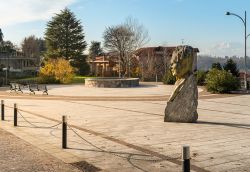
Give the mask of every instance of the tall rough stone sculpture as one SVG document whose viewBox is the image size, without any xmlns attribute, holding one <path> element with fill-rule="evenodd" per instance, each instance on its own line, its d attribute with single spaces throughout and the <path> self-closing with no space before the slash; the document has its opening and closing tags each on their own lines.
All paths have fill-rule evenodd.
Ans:
<svg viewBox="0 0 250 172">
<path fill-rule="evenodd" d="M 196 122 L 198 118 L 197 108 L 198 104 L 198 91 L 197 87 L 196 78 L 194 74 L 194 49 L 190 46 L 178 46 L 175 50 L 172 55 L 171 62 L 171 71 L 175 77 L 176 76 L 177 80 L 175 84 L 175 88 L 167 103 L 165 110 L 165 115 L 164 122 L 180 122 L 187 123 Z"/>
</svg>

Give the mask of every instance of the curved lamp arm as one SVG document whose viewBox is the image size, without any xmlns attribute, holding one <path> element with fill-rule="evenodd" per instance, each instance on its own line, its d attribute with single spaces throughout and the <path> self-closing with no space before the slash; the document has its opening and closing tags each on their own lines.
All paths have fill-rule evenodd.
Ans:
<svg viewBox="0 0 250 172">
<path fill-rule="evenodd" d="M 246 22 L 244 21 L 242 17 L 234 13 L 228 12 L 226 12 L 226 15 L 233 15 L 239 18 L 240 18 L 244 25 L 245 26 L 246 26 Z"/>
<path fill-rule="evenodd" d="M 246 40 L 250 35 L 249 33 L 246 37 Z"/>
</svg>

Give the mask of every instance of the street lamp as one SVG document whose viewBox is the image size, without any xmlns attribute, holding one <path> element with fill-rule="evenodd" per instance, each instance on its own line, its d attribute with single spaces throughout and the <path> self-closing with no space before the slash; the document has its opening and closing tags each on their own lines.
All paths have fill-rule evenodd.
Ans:
<svg viewBox="0 0 250 172">
<path fill-rule="evenodd" d="M 247 55 L 246 51 L 247 47 L 247 39 L 249 35 L 250 37 L 250 34 L 247 35 L 246 32 L 247 25 L 246 24 L 247 21 L 246 16 L 246 10 L 245 13 L 245 17 L 244 19 L 238 15 L 230 12 L 226 12 L 226 15 L 232 15 L 237 17 L 243 22 L 245 30 L 245 34 L 244 38 L 245 42 L 245 54 L 244 58 L 245 62 L 245 68 L 244 83 L 245 88 L 247 91 L 247 68 L 246 61 L 247 63 L 246 59 Z"/>
</svg>

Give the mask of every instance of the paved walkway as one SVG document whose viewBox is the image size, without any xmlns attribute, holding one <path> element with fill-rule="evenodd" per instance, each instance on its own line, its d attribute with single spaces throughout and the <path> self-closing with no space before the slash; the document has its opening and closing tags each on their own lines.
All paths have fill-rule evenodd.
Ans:
<svg viewBox="0 0 250 172">
<path fill-rule="evenodd" d="M 195 124 L 165 123 L 163 121 L 164 108 L 167 100 L 151 100 L 143 99 L 139 101 L 129 101 L 119 100 L 99 101 L 89 100 L 83 101 L 80 99 L 73 100 L 63 96 L 58 99 L 38 99 L 43 96 L 35 96 L 36 99 L 27 99 L 28 94 L 22 98 L 18 96 L 8 98 L 4 92 L 2 95 L 5 99 L 5 104 L 11 108 L 6 108 L 6 121 L 1 121 L 0 126 L 4 129 L 12 133 L 67 163 L 73 163 L 85 161 L 104 171 L 181 171 L 181 163 L 180 154 L 182 145 L 187 144 L 191 146 L 192 163 L 192 171 L 250 171 L 250 141 L 249 137 L 250 133 L 250 95 L 231 96 L 223 95 L 206 95 L 200 92 L 203 98 L 199 100 L 199 122 Z M 64 150 L 61 149 L 61 124 L 52 128 L 46 128 L 60 123 L 63 115 L 67 115 L 70 127 L 68 131 L 68 149 Z M 18 104 L 19 112 L 18 127 L 13 127 L 13 111 L 12 107 L 14 102 Z M 150 91 L 150 86 L 146 91 L 137 97 L 148 96 Z M 74 90 L 69 90 L 73 93 L 68 97 L 76 97 Z M 122 93 L 127 97 L 131 97 L 130 93 Z M 167 97 L 167 93 L 158 93 L 160 94 Z M 149 95 L 153 97 L 158 95 Z M 133 88 L 129 91 L 133 92 Z"/>
<path fill-rule="evenodd" d="M 63 162 L 54 157 L 40 149 L 35 148 L 35 147 L 19 138 L 1 129 L 0 130 L 0 158 L 1 156 L 0 163 L 0 171 L 3 172 L 35 172 L 39 171 L 56 172 L 64 171 L 81 172 L 77 168 Z"/>
</svg>

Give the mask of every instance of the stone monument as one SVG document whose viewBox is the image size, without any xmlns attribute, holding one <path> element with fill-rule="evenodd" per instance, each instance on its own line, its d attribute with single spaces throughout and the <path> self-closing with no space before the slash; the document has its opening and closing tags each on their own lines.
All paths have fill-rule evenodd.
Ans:
<svg viewBox="0 0 250 172">
<path fill-rule="evenodd" d="M 176 76 L 177 80 L 175 84 L 175 88 L 167 103 L 167 105 L 165 109 L 165 113 L 164 122 L 178 122 L 189 123 L 196 122 L 198 118 L 197 108 L 198 104 L 198 91 L 197 87 L 196 78 L 194 74 L 194 67 L 195 63 L 194 50 L 191 46 L 177 46 L 172 55 L 171 62 L 171 71 L 174 76 Z"/>
</svg>

